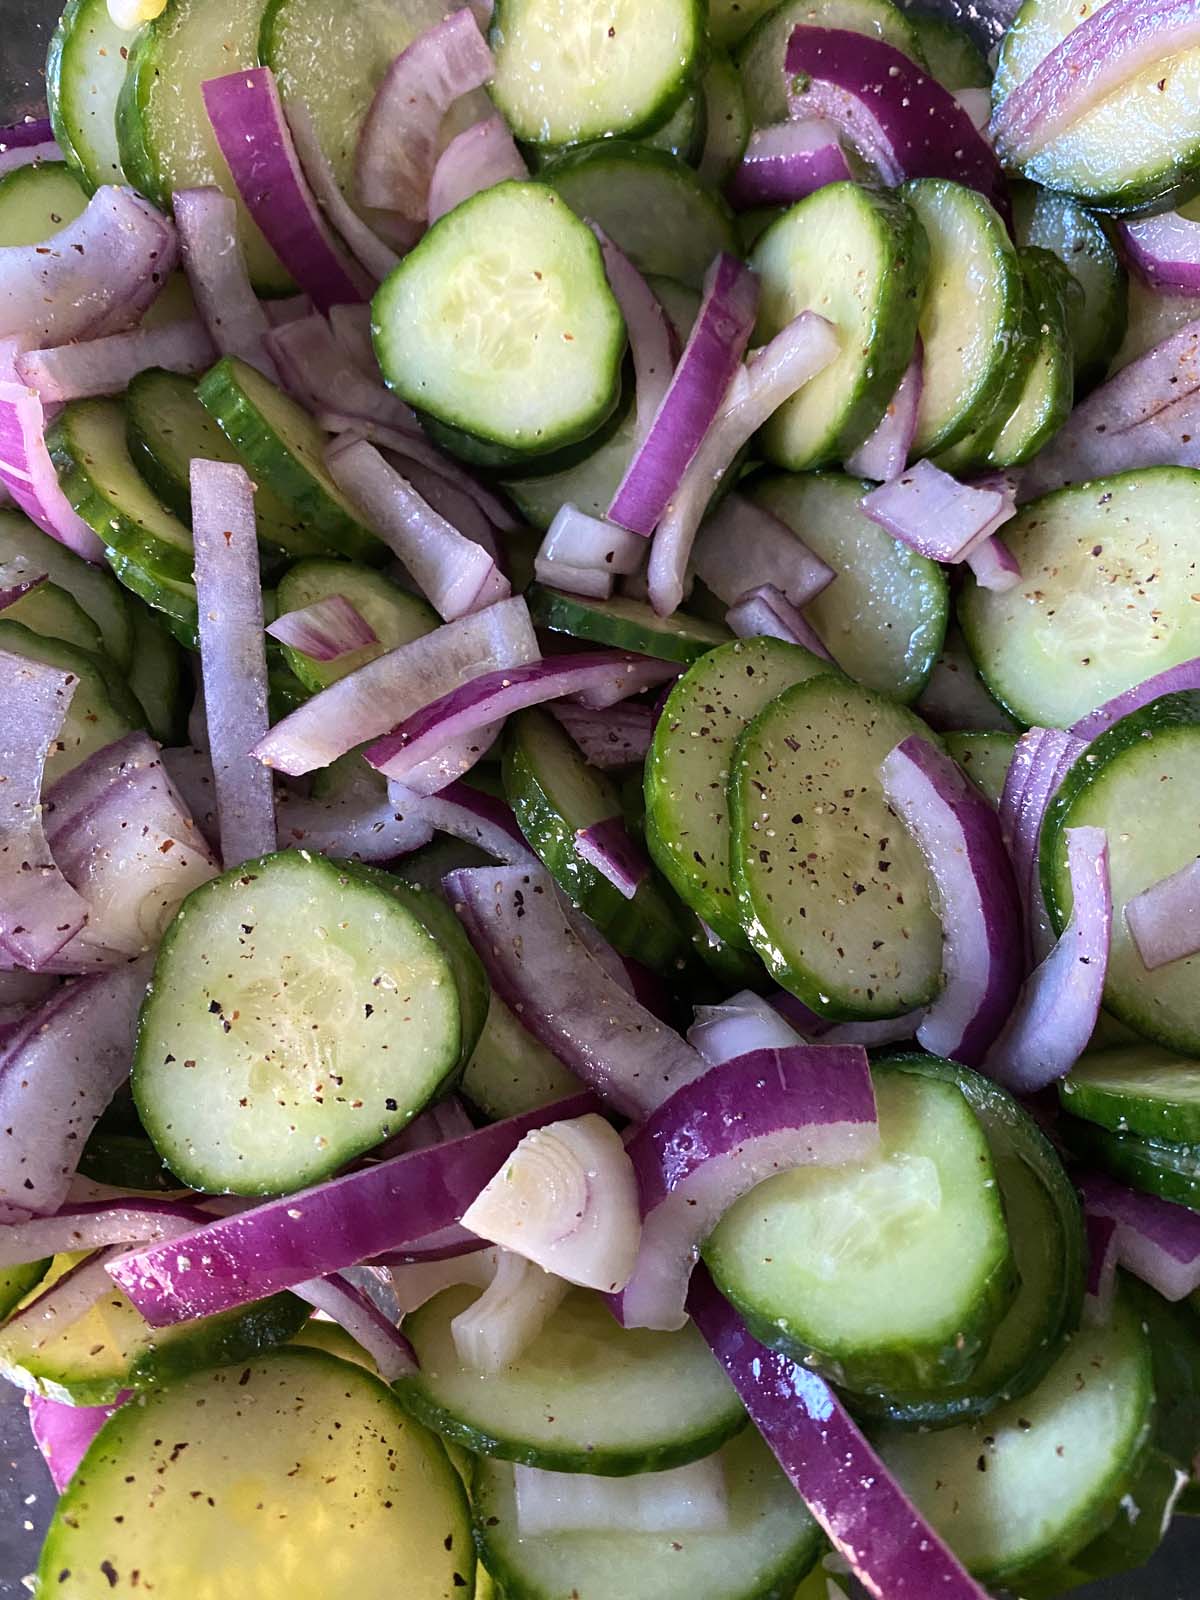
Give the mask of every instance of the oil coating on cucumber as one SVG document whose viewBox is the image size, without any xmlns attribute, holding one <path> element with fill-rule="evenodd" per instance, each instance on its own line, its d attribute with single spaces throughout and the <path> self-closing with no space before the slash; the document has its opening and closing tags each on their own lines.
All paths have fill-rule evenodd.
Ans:
<svg viewBox="0 0 1200 1600">
<path fill-rule="evenodd" d="M 1185 1143 L 1140 1137 L 1132 1134 L 1111 1132 L 1091 1122 L 1068 1117 L 1064 1122 L 1064 1139 L 1074 1154 L 1089 1165 L 1107 1173 L 1129 1187 L 1196 1210 L 1200 1210 L 1200 1143 Z"/>
<path fill-rule="evenodd" d="M 691 663 L 731 638 L 728 628 L 679 612 L 662 618 L 644 601 L 621 596 L 606 600 L 595 600 L 538 584 L 527 593 L 530 610 L 536 624 L 551 631 L 664 660 Z"/>
<path fill-rule="evenodd" d="M 111 20 L 106 0 L 68 0 L 51 40 L 46 63 L 47 101 L 56 143 L 89 192 L 103 184 L 123 184 L 126 180 L 119 154 L 115 114 L 118 99 L 127 71 L 129 33 Z"/>
<path fill-rule="evenodd" d="M 507 1005 L 493 992 L 482 1033 L 462 1077 L 461 1093 L 486 1121 L 497 1121 L 554 1103 L 582 1090 L 579 1080 L 519 1022 Z"/>
<path fill-rule="evenodd" d="M 81 214 L 87 203 L 88 195 L 71 168 L 63 162 L 39 161 L 12 170 L 0 179 L 0 246 L 37 245 L 49 239 Z"/>
<path fill-rule="evenodd" d="M 1200 1061 L 1148 1044 L 1111 1048 L 1085 1055 L 1056 1087 L 1064 1110 L 1116 1133 L 1130 1133 L 1143 1138 L 1200 1144 Z"/>
</svg>

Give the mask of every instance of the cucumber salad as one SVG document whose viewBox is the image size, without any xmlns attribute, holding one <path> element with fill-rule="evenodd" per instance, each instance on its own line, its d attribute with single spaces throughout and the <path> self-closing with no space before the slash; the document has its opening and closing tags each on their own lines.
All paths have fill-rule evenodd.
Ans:
<svg viewBox="0 0 1200 1600">
<path fill-rule="evenodd" d="M 0 131 L 0 1374 L 18 1387 L 59 1497 L 28 1589 L 42 1600 L 977 1600 L 1051 1596 L 1138 1568 L 1200 1503 L 1200 15 L 1196 0 L 981 0 L 968 20 L 939 0 L 68 0 L 48 50 L 46 112 Z"/>
</svg>

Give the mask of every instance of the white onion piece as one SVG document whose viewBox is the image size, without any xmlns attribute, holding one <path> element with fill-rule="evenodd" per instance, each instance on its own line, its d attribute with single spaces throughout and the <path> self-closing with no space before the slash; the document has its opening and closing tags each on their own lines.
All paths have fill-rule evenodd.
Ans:
<svg viewBox="0 0 1200 1600">
<path fill-rule="evenodd" d="M 461 1219 L 465 1229 L 521 1255 L 572 1283 L 608 1292 L 620 1291 L 633 1269 L 641 1234 L 634 1170 L 620 1137 L 603 1118 L 593 1113 L 553 1124 L 529 1132 Z"/>
<path fill-rule="evenodd" d="M 134 376 L 153 367 L 191 375 L 205 370 L 216 359 L 216 350 L 203 324 L 195 320 L 182 320 L 151 328 L 143 327 L 81 343 L 31 351 L 17 357 L 15 365 L 19 378 L 39 395 L 44 404 L 54 404 L 82 398 L 123 393 Z"/>
<path fill-rule="evenodd" d="M 719 1005 L 695 1007 L 694 1021 L 687 1033 L 687 1039 L 709 1065 L 714 1066 L 760 1049 L 784 1048 L 804 1042 L 803 1038 L 768 1001 L 748 990 L 742 990 Z"/>
<path fill-rule="evenodd" d="M 540 1332 L 571 1287 L 566 1280 L 542 1269 L 524 1256 L 505 1249 L 487 1253 L 495 1258 L 484 1292 L 450 1322 L 451 1334 L 460 1361 L 470 1370 L 486 1374 L 496 1373 L 517 1359 Z M 464 1262 L 482 1260 L 480 1256 L 462 1258 Z"/>
<path fill-rule="evenodd" d="M 450 140 L 438 158 L 432 172 L 428 193 L 427 212 L 431 224 L 474 195 L 501 182 L 528 178 L 529 171 L 502 116 L 494 114 L 460 133 Z"/>
<path fill-rule="evenodd" d="M 546 1471 L 518 1464 L 514 1469 L 518 1535 L 521 1539 L 584 1531 L 663 1535 L 678 1533 L 718 1534 L 729 1526 L 729 1499 L 721 1457 L 718 1453 L 685 1466 L 621 1478 Z"/>
<path fill-rule="evenodd" d="M 747 592 L 769 583 L 782 592 L 793 607 L 804 607 L 834 580 L 836 573 L 773 513 L 735 492 L 725 495 L 717 509 L 705 521 L 696 538 L 691 558 L 692 568 L 707 588 L 728 606 L 734 606 Z"/>
<path fill-rule="evenodd" d="M 639 535 L 582 511 L 571 502 L 562 505 L 551 522 L 538 551 L 535 563 L 560 563 L 572 568 L 593 569 L 607 575 L 632 573 L 638 569 L 646 553 L 646 540 Z M 553 577 L 545 577 L 539 572 L 542 581 L 555 582 Z"/>
<path fill-rule="evenodd" d="M 673 331 L 662 305 L 632 262 L 595 222 L 591 226 L 600 244 L 607 278 L 626 325 L 635 375 L 636 411 L 635 440 L 640 442 L 649 430 L 669 388 L 675 364 Z"/>
<path fill-rule="evenodd" d="M 307 407 L 317 413 L 332 409 L 352 417 L 357 428 L 360 419 L 377 422 L 409 432 L 418 427 L 411 409 L 387 390 L 377 369 L 367 373 L 350 357 L 323 316 L 316 314 L 271 328 L 264 340 L 287 388 Z"/>
<path fill-rule="evenodd" d="M 276 368 L 263 343 L 271 324 L 251 285 L 240 243 L 236 202 L 214 186 L 176 191 L 171 200 L 179 237 L 182 262 L 195 303 L 218 351 L 247 361 L 271 380 L 277 381 Z"/>
<path fill-rule="evenodd" d="M 1144 966 L 1151 970 L 1200 952 L 1200 857 L 1160 880 L 1128 901 L 1124 910 L 1125 920 Z"/>
</svg>

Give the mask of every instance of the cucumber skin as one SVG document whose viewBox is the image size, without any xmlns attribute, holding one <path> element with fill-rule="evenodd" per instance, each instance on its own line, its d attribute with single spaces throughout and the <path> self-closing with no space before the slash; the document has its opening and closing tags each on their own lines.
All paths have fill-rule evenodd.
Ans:
<svg viewBox="0 0 1200 1600">
<path fill-rule="evenodd" d="M 61 105 L 61 91 L 65 48 L 78 13 L 82 10 L 85 0 L 68 0 L 55 28 L 48 49 L 45 73 L 47 106 L 53 134 L 67 164 L 89 194 L 94 193 L 96 185 L 92 181 L 77 150 L 70 137 Z"/>
<path fill-rule="evenodd" d="M 142 73 L 151 80 L 157 71 L 155 27 L 151 23 L 136 34 L 129 52 L 126 75 L 117 103 L 116 118 L 118 146 L 127 181 L 167 215 L 171 210 L 171 193 L 165 189 L 152 154 L 146 141 L 143 114 L 147 90 L 142 85 Z"/>
<path fill-rule="evenodd" d="M 607 614 L 603 600 L 594 602 L 556 591 L 535 583 L 527 592 L 526 597 L 535 626 L 663 660 L 689 665 L 718 646 L 732 641 L 734 636 L 727 632 L 716 638 L 691 638 L 670 631 L 671 625 L 680 615 L 665 620 L 660 631 L 651 624 L 643 628 L 634 620 L 618 614 Z M 587 632 L 579 632 L 581 616 L 587 616 Z"/>
<path fill-rule="evenodd" d="M 1200 1105 L 1194 1102 L 1181 1105 L 1164 1096 L 1147 1097 L 1134 1103 L 1131 1122 L 1128 1110 L 1130 1096 L 1124 1091 L 1097 1085 L 1089 1079 L 1074 1080 L 1074 1072 L 1056 1084 L 1060 1106 L 1064 1112 L 1080 1120 L 1090 1122 L 1112 1134 L 1127 1134 L 1156 1143 L 1200 1146 Z"/>
<path fill-rule="evenodd" d="M 1078 1157 L 1138 1191 L 1200 1211 L 1200 1145 L 1171 1143 L 1140 1138 L 1129 1134 L 1114 1133 L 1082 1119 L 1068 1118 L 1062 1122 L 1064 1141 Z"/>
<path fill-rule="evenodd" d="M 24 1297 L 30 1293 L 45 1276 L 51 1264 L 51 1257 L 42 1260 L 17 1266 L 0 1271 L 0 1320 L 6 1319 Z"/>
<path fill-rule="evenodd" d="M 113 548 L 105 547 L 106 562 L 119 582 L 155 612 L 176 642 L 191 652 L 199 652 L 198 614 L 194 597 L 189 607 L 182 596 L 175 596 L 165 589 L 133 559 Z"/>
</svg>

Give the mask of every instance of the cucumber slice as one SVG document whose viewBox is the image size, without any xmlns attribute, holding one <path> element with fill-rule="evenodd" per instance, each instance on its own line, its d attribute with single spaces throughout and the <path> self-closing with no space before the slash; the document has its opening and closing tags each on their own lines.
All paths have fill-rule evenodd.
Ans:
<svg viewBox="0 0 1200 1600">
<path fill-rule="evenodd" d="M 0 1271 L 0 1319 L 6 1319 L 10 1313 L 37 1285 L 45 1276 L 50 1266 L 50 1258 L 41 1261 L 10 1267 Z"/>
<path fill-rule="evenodd" d="M 497 65 L 490 93 L 518 139 L 555 147 L 653 130 L 668 118 L 685 95 L 697 71 L 704 47 L 704 9 L 694 0 L 611 0 L 601 8 L 581 7 L 569 0 L 498 0 L 489 37 Z"/>
<path fill-rule="evenodd" d="M 919 319 L 923 348 L 923 384 L 913 448 L 914 458 L 945 449 L 984 424 L 1004 391 L 1014 344 L 1020 339 L 1024 293 L 1018 257 L 1002 220 L 982 194 L 947 180 L 923 179 L 904 184 L 899 192 L 916 212 L 929 243 L 929 261 Z"/>
<path fill-rule="evenodd" d="M 1169 1142 L 1112 1132 L 1084 1120 L 1067 1119 L 1063 1135 L 1071 1150 L 1079 1159 L 1107 1173 L 1132 1188 L 1200 1211 L 1200 1144 Z"/>
<path fill-rule="evenodd" d="M 759 713 L 740 737 L 729 778 L 733 881 L 746 934 L 774 978 L 822 1016 L 850 1019 L 894 1017 L 927 1003 L 940 988 L 942 932 L 931 902 L 930 880 L 923 857 L 884 801 L 877 769 L 890 750 L 908 735 L 933 738 L 926 726 L 907 710 L 840 677 L 820 676 L 785 691 Z"/>
<path fill-rule="evenodd" d="M 905 15 L 916 36 L 922 54 L 934 78 L 952 93 L 966 88 L 989 88 L 993 79 L 986 60 L 965 29 L 941 16 L 905 5 Z"/>
<path fill-rule="evenodd" d="M 730 48 L 738 43 L 755 24 L 777 4 L 779 0 L 710 0 L 708 21 L 710 41 L 719 46 Z"/>
<path fill-rule="evenodd" d="M 984 729 L 944 733 L 943 740 L 947 751 L 958 763 L 967 775 L 994 805 L 998 805 L 1012 758 L 1017 735 Z"/>
<path fill-rule="evenodd" d="M 624 476 L 636 444 L 636 417 L 631 407 L 622 417 L 616 429 L 582 459 L 558 471 L 503 478 L 503 489 L 522 516 L 535 529 L 545 532 L 562 506 L 568 503 L 593 516 L 603 518 Z"/>
<path fill-rule="evenodd" d="M 144 567 L 112 548 L 105 548 L 105 558 L 112 572 L 122 585 L 157 613 L 170 634 L 186 649 L 196 652 L 199 648 L 197 599 L 194 584 L 189 581 L 169 579 L 149 572 Z"/>
<path fill-rule="evenodd" d="M 236 357 L 226 356 L 206 374 L 195 389 L 196 398 L 215 421 L 255 481 L 270 490 L 294 522 L 313 533 L 322 545 L 357 559 L 381 561 L 387 553 L 327 472 L 324 463 L 326 436 L 303 408 L 253 367 Z"/>
<path fill-rule="evenodd" d="M 188 376 L 153 368 L 135 376 L 125 395 L 127 446 L 133 462 L 151 489 L 185 524 L 191 522 L 190 462 L 197 457 L 240 464 L 240 457 L 196 395 L 196 382 Z M 294 557 L 328 554 L 329 544 L 315 535 L 268 488 L 260 487 L 255 492 L 255 514 L 258 540 L 273 552 L 285 552 Z"/>
<path fill-rule="evenodd" d="M 97 751 L 145 723 L 140 709 L 121 685 L 112 663 L 59 639 L 42 636 L 19 623 L 0 618 L 0 649 L 74 673 L 78 681 L 55 747 L 45 763 L 45 789 Z"/>
<path fill-rule="evenodd" d="M 640 886 L 632 900 L 628 900 L 598 870 L 579 855 L 574 844 L 578 831 L 621 814 L 620 792 L 606 775 L 588 765 L 575 744 L 549 713 L 531 709 L 512 718 L 506 739 L 503 763 L 504 792 L 524 835 L 573 903 L 587 915 L 616 949 L 656 970 L 673 971 L 684 959 L 687 947 L 682 918 L 663 886 L 652 876 Z"/>
<path fill-rule="evenodd" d="M 134 613 L 136 651 L 129 677 L 129 687 L 143 709 L 151 732 L 162 745 L 173 746 L 185 743 L 189 693 L 191 687 L 190 672 L 186 683 L 178 644 L 148 609 L 137 607 Z"/>
<path fill-rule="evenodd" d="M 1004 540 L 1021 567 L 1023 583 L 1002 594 L 969 583 L 960 600 L 959 615 L 971 653 L 991 693 L 1022 723 L 1066 727 L 1124 690 L 1177 663 L 1200 655 L 1200 607 L 1193 605 L 1195 548 L 1191 531 L 1200 516 L 1200 472 L 1160 466 L 1065 488 L 1026 505 L 1004 527 Z"/>
<path fill-rule="evenodd" d="M 118 667 L 129 667 L 133 653 L 132 609 L 109 574 L 81 559 L 39 529 L 18 512 L 0 509 L 0 586 L 9 587 L 44 575 L 56 586 L 70 594 L 101 631 L 105 651 Z"/>
<path fill-rule="evenodd" d="M 1134 274 L 1129 277 L 1127 288 L 1127 318 L 1121 343 L 1110 364 L 1110 374 L 1116 372 L 1196 318 L 1197 297 L 1188 295 L 1170 295 L 1148 286 Z"/>
<path fill-rule="evenodd" d="M 733 217 L 727 205 L 684 163 L 666 152 L 622 140 L 606 140 L 562 154 L 540 173 L 579 217 L 595 220 L 644 274 L 670 277 L 698 289 L 713 258 L 722 251 L 737 251 Z"/>
<path fill-rule="evenodd" d="M 98 1129 L 89 1138 L 80 1158 L 79 1173 L 95 1182 L 123 1190 L 147 1193 L 178 1192 L 184 1187 L 165 1166 L 149 1140 L 136 1134 L 103 1132 Z"/>
<path fill-rule="evenodd" d="M 307 689 L 316 692 L 380 656 L 435 629 L 440 618 L 426 602 L 370 568 L 329 560 L 308 560 L 293 566 L 279 581 L 277 593 L 280 614 L 304 608 L 330 596 L 341 595 L 349 601 L 377 634 L 377 643 L 344 654 L 331 661 L 320 661 L 286 645 L 283 652 L 292 670 Z"/>
<path fill-rule="evenodd" d="M 0 1371 L 10 1381 L 31 1392 L 72 1405 L 110 1405 L 122 1390 L 155 1388 L 191 1372 L 243 1361 L 291 1338 L 307 1322 L 311 1308 L 290 1294 L 280 1294 L 231 1311 L 162 1329 L 151 1328 L 119 1288 L 113 1284 L 96 1303 L 60 1332 L 51 1320 L 47 1328 L 31 1327 L 25 1318 L 0 1332 Z M 84 1258 L 61 1255 L 53 1260 L 43 1288 L 48 1288 Z"/>
<path fill-rule="evenodd" d="M 363 1369 L 316 1350 L 292 1346 L 235 1366 L 191 1376 L 119 1411 L 104 1426 L 59 1504 L 42 1550 L 37 1585 L 62 1600 L 96 1600 L 98 1575 L 111 1570 L 125 1587 L 136 1570 L 141 1588 L 159 1595 L 278 1594 L 282 1582 L 292 1600 L 321 1600 L 352 1592 L 358 1600 L 394 1600 L 398 1553 L 402 1553 L 404 1600 L 437 1600 L 473 1592 L 475 1565 L 466 1495 L 439 1442 L 409 1421 L 386 1386 Z"/>
<path fill-rule="evenodd" d="M 919 64 L 923 64 L 922 51 L 910 19 L 887 0 L 786 0 L 770 9 L 758 0 L 749 0 L 761 18 L 739 47 L 735 56 L 752 122 L 758 128 L 788 119 L 787 88 L 784 68 L 788 39 L 797 24 L 853 31 L 884 40 Z"/>
<path fill-rule="evenodd" d="M 1071 272 L 1082 289 L 1083 301 L 1071 300 L 1068 306 L 1071 342 L 1074 353 L 1076 392 L 1084 392 L 1102 379 L 1124 335 L 1128 313 L 1128 278 L 1117 253 L 1100 221 L 1071 199 L 1030 185 L 1014 184 L 1012 196 L 1016 236 L 1020 246 L 1036 246 L 1053 252 Z"/>
<path fill-rule="evenodd" d="M 252 282 L 261 294 L 282 295 L 294 291 L 292 280 L 246 210 L 217 143 L 202 99 L 201 86 L 205 80 L 258 65 L 258 38 L 265 0 L 170 0 L 165 10 L 136 34 L 128 52 L 128 69 L 117 101 L 116 122 L 120 158 L 129 182 L 167 212 L 174 191 L 214 183 L 237 204 L 240 240 Z"/>
<path fill-rule="evenodd" d="M 1128 1133 L 1145 1138 L 1200 1145 L 1200 1062 L 1154 1046 L 1142 1044 L 1085 1055 L 1056 1087 L 1064 1110 L 1116 1133 Z"/>
<path fill-rule="evenodd" d="M 75 510 L 105 543 L 143 565 L 149 572 L 180 580 L 190 580 L 194 556 L 191 532 L 148 488 L 135 467 L 126 446 L 124 408 L 118 399 L 88 399 L 69 402 L 47 435 L 47 444 L 62 490 Z"/>
<path fill-rule="evenodd" d="M 167 1165 L 195 1189 L 248 1194 L 282 1193 L 314 1183 L 405 1126 L 457 1068 L 466 1028 L 450 957 L 410 907 L 363 875 L 306 852 L 284 851 L 210 881 L 188 897 L 164 939 L 139 1028 L 132 1079 L 139 1116 Z"/>
<path fill-rule="evenodd" d="M 909 703 L 922 692 L 943 646 L 949 614 L 949 591 L 944 570 L 889 534 L 861 511 L 860 500 L 870 485 L 835 473 L 814 475 L 759 475 L 746 486 L 749 497 L 779 518 L 836 572 L 833 582 L 803 609 L 840 668 L 864 685 Z"/>
<path fill-rule="evenodd" d="M 736 742 L 749 721 L 783 689 L 828 670 L 826 664 L 806 650 L 775 639 L 733 640 L 702 657 L 674 686 L 659 718 L 645 766 L 646 843 L 654 860 L 680 897 L 724 940 L 741 949 L 746 946 L 731 879 L 729 826 L 725 782 Z"/>
<path fill-rule="evenodd" d="M 503 1001 L 493 992 L 484 1028 L 461 1082 L 461 1093 L 487 1122 L 498 1121 L 546 1106 L 580 1091 L 580 1081 L 519 1022 Z"/>
<path fill-rule="evenodd" d="M 1141 69 L 1020 166 L 1021 175 L 1101 211 L 1128 212 L 1163 209 L 1194 194 L 1200 179 L 1200 135 L 1193 110 L 1200 99 L 1200 47 L 1178 51 Z M 1090 0 L 1025 0 L 1000 49 L 993 92 L 994 103 L 998 106 L 1075 27 L 1099 7 Z"/>
<path fill-rule="evenodd" d="M 76 170 L 89 192 L 104 184 L 126 183 L 118 145 L 115 110 L 126 75 L 130 34 L 111 20 L 106 0 L 68 0 L 50 43 L 46 67 L 47 100 L 55 138 L 68 163 Z"/>
<path fill-rule="evenodd" d="M 729 1527 L 713 1533 L 574 1532 L 533 1538 L 518 1536 L 514 1469 L 506 1463 L 487 1459 L 477 1462 L 472 1484 L 476 1533 L 481 1555 L 509 1600 L 559 1600 L 572 1594 L 596 1600 L 676 1600 L 785 1600 L 815 1561 L 821 1548 L 820 1532 L 755 1430 L 748 1429 L 724 1446 L 720 1457 L 730 1497 Z"/>
<path fill-rule="evenodd" d="M 1053 1556 L 1063 1560 L 1082 1548 L 1111 1522 L 1125 1492 L 1136 1481 L 1151 1428 L 1154 1398 L 1149 1342 L 1141 1321 L 1127 1301 L 1120 1300 L 1110 1327 L 1079 1331 L 1035 1390 L 974 1423 L 933 1434 L 891 1434 L 879 1443 L 884 1460 L 918 1508 L 951 1545 L 961 1561 L 984 1582 L 1009 1584 Z"/>
<path fill-rule="evenodd" d="M 741 162 L 752 128 L 739 74 L 729 55 L 718 46 L 711 46 L 708 65 L 702 83 L 705 112 L 705 127 L 701 147 L 696 156 L 702 179 L 721 189 Z"/>
<path fill-rule="evenodd" d="M 840 461 L 864 441 L 880 420 L 912 355 L 927 252 L 921 229 L 903 200 L 847 182 L 826 185 L 785 212 L 756 242 L 750 260 L 763 283 L 755 341 L 763 344 L 807 308 L 819 312 L 834 324 L 841 344 L 840 353 L 772 416 L 760 435 L 762 452 L 775 464 L 795 471 Z"/>
<path fill-rule="evenodd" d="M 405 1319 L 404 1330 L 416 1349 L 421 1370 L 396 1382 L 396 1394 L 416 1418 L 467 1449 L 548 1470 L 617 1476 L 678 1466 L 708 1455 L 745 1424 L 745 1414 L 734 1390 L 692 1323 L 674 1333 L 622 1329 L 600 1294 L 573 1289 L 518 1358 L 496 1374 L 482 1374 L 460 1364 L 450 1330 L 451 1320 L 479 1296 L 479 1290 L 460 1285 L 441 1293 Z"/>
<path fill-rule="evenodd" d="M 1186 1054 L 1200 1054 L 1200 956 L 1178 960 L 1150 972 L 1144 967 L 1125 922 L 1124 908 L 1135 895 L 1200 856 L 1200 812 L 1192 802 L 1200 780 L 1200 691 L 1165 696 L 1121 720 L 1090 744 L 1086 755 L 1068 773 L 1045 817 L 1040 848 L 1042 886 L 1055 928 L 1061 932 L 1071 912 L 1070 882 L 1066 867 L 1066 829 L 1087 825 L 1102 827 L 1107 832 L 1113 916 L 1104 1004 L 1108 1010 L 1149 1039 Z"/>
<path fill-rule="evenodd" d="M 607 600 L 593 600 L 538 584 L 529 589 L 527 597 L 534 623 L 545 629 L 668 661 L 691 663 L 732 638 L 728 628 L 677 612 L 667 617 L 660 617 L 647 602 L 620 596 Z"/>
<path fill-rule="evenodd" d="M 94 654 L 103 650 L 103 642 L 99 629 L 67 591 L 49 583 L 44 583 L 27 592 L 0 612 L 5 621 L 17 622 L 40 636 L 64 641 Z"/>
<path fill-rule="evenodd" d="M 86 207 L 88 196 L 70 167 L 64 162 L 35 162 L 15 169 L 0 179 L 0 247 L 38 245 L 54 235 L 64 226 L 78 217 Z"/>
<path fill-rule="evenodd" d="M 625 338 L 624 322 L 605 278 L 598 242 L 556 193 L 539 182 L 508 182 L 486 189 L 441 219 L 388 277 L 373 300 L 373 336 L 380 367 L 390 386 L 408 401 L 454 429 L 481 438 L 517 460 L 585 439 L 605 421 L 617 403 Z"/>
<path fill-rule="evenodd" d="M 638 136 L 636 141 L 648 148 L 661 150 L 691 165 L 695 165 L 703 152 L 708 124 L 707 102 L 700 87 L 691 87 L 666 121 L 652 131 Z"/>
<path fill-rule="evenodd" d="M 1005 1216 L 987 1141 L 976 1115 L 954 1080 L 878 1063 L 873 1070 L 880 1134 L 879 1155 L 834 1168 L 805 1167 L 778 1174 L 735 1203 L 704 1246 L 704 1257 L 717 1284 L 762 1342 L 788 1351 L 850 1390 L 927 1389 L 968 1379 L 1013 1298 L 1016 1280 Z"/>
</svg>

